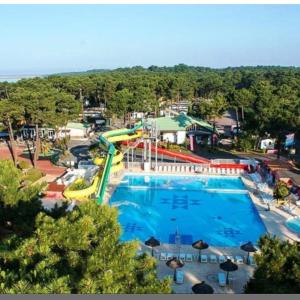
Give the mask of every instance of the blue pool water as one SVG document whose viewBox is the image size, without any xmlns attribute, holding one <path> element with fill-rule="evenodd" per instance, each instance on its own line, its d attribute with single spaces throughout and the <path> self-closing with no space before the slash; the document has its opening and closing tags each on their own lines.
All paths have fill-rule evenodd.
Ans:
<svg viewBox="0 0 300 300">
<path fill-rule="evenodd" d="M 289 229 L 299 234 L 300 234 L 300 217 L 295 217 L 293 218 L 292 218 L 288 220 L 287 220 L 286 224 Z"/>
<path fill-rule="evenodd" d="M 256 242 L 261 234 L 265 233 L 266 229 L 257 212 L 240 178 L 236 177 L 230 178 L 223 177 L 193 176 L 154 176 L 126 175 L 113 194 L 110 202 L 111 206 L 118 207 L 119 211 L 119 220 L 123 229 L 122 240 L 130 240 L 137 239 L 143 242 L 153 235 L 163 243 L 174 243 L 176 230 L 178 229 L 182 244 L 190 244 L 198 239 L 202 239 L 212 246 L 238 246 L 248 241 Z"/>
</svg>

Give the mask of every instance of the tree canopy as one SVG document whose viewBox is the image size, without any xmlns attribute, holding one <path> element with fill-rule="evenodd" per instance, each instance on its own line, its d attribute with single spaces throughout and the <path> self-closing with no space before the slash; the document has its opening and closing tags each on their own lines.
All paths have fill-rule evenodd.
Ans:
<svg viewBox="0 0 300 300">
<path fill-rule="evenodd" d="M 255 258 L 257 266 L 253 275 L 245 287 L 245 293 L 270 294 L 300 294 L 300 243 L 298 242 L 291 243 L 287 241 L 282 241 L 275 237 L 265 236 L 259 239 L 259 245 L 261 253 L 255 255 Z"/>
<path fill-rule="evenodd" d="M 41 187 L 22 188 L 20 171 L 16 169 L 10 161 L 0 161 L 0 230 L 1 234 L 0 243 L 0 293 L 120 293 L 171 293 L 170 279 L 158 280 L 156 276 L 155 259 L 145 254 L 137 256 L 138 245 L 136 241 L 124 242 L 120 241 L 121 228 L 117 218 L 117 208 L 112 208 L 107 205 L 98 206 L 95 201 L 83 203 L 72 211 L 67 211 L 65 206 L 50 211 L 44 210 L 38 196 Z"/>
</svg>

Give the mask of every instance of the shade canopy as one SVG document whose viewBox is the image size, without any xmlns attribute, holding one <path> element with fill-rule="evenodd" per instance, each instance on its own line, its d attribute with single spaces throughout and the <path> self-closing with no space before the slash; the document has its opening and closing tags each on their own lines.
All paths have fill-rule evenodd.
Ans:
<svg viewBox="0 0 300 300">
<path fill-rule="evenodd" d="M 155 247 L 160 245 L 160 241 L 156 239 L 152 236 L 146 241 L 145 240 L 145 245 L 152 247 Z"/>
<path fill-rule="evenodd" d="M 214 292 L 213 288 L 209 285 L 204 282 L 206 281 L 203 281 L 200 283 L 195 284 L 192 288 L 192 291 L 196 294 L 213 294 Z"/>
<path fill-rule="evenodd" d="M 166 265 L 171 268 L 174 269 L 180 268 L 184 266 L 184 262 L 181 260 L 175 257 L 171 259 L 166 262 Z"/>
<path fill-rule="evenodd" d="M 257 250 L 254 245 L 253 245 L 251 241 L 247 242 L 246 244 L 244 244 L 240 247 L 243 251 L 250 252 L 256 252 Z"/>
<path fill-rule="evenodd" d="M 193 248 L 201 250 L 207 249 L 209 246 L 207 243 L 202 240 L 197 240 L 199 241 L 194 242 L 192 245 Z"/>
<path fill-rule="evenodd" d="M 220 268 L 225 271 L 228 272 L 232 272 L 238 270 L 238 268 L 237 264 L 233 263 L 230 259 L 226 259 L 228 260 L 220 264 Z"/>
</svg>

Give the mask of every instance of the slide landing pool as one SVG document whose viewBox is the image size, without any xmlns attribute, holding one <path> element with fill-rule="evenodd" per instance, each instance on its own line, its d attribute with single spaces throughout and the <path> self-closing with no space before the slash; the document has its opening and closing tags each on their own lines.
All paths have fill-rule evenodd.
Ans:
<svg viewBox="0 0 300 300">
<path fill-rule="evenodd" d="M 212 246 L 224 247 L 229 246 L 239 246 L 243 243 L 250 241 L 256 243 L 260 236 L 265 233 L 266 229 L 240 177 L 194 176 L 152 175 L 126 174 L 110 199 L 110 205 L 119 209 L 119 218 L 123 231 L 121 239 L 125 241 L 137 239 L 143 242 L 153 235 L 163 243 L 175 244 L 175 235 L 177 228 L 180 235 L 181 244 L 191 245 L 195 240 L 202 239 Z"/>
</svg>

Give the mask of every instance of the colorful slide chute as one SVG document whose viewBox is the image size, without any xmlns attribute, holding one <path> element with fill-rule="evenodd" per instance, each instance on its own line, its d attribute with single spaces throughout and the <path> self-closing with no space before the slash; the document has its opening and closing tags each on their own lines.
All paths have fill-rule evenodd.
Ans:
<svg viewBox="0 0 300 300">
<path fill-rule="evenodd" d="M 70 199 L 81 200 L 85 200 L 93 197 L 97 198 L 98 205 L 102 203 L 109 176 L 110 173 L 114 173 L 124 168 L 123 159 L 123 153 L 115 149 L 114 143 L 118 142 L 122 142 L 132 140 L 142 137 L 142 125 L 141 123 L 130 129 L 119 129 L 106 132 L 102 134 L 99 138 L 99 144 L 101 148 L 107 151 L 107 156 L 104 158 L 96 158 L 94 161 L 95 164 L 100 166 L 99 172 L 94 178 L 93 183 L 88 187 L 83 189 L 77 190 L 71 190 L 69 186 L 63 193 L 65 198 Z M 81 178 L 76 180 L 77 184 L 78 183 L 85 181 Z"/>
</svg>

